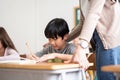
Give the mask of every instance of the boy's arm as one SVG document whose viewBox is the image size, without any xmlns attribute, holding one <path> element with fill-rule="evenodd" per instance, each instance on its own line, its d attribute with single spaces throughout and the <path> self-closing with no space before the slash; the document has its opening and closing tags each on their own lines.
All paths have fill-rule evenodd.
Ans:
<svg viewBox="0 0 120 80">
<path fill-rule="evenodd" d="M 40 57 L 46 54 L 48 54 L 48 47 L 43 48 L 41 51 L 40 51 L 33 54 L 27 54 L 27 58 L 30 59 L 35 60 L 39 60 Z"/>
<path fill-rule="evenodd" d="M 70 60 L 72 57 L 72 55 L 68 54 L 64 54 L 56 53 L 52 53 L 56 56 L 54 57 L 65 61 L 68 60 Z"/>
<path fill-rule="evenodd" d="M 42 57 L 39 58 L 38 62 L 43 62 L 48 60 L 57 58 L 65 61 L 70 60 L 72 57 L 72 55 L 65 54 L 55 53 L 50 53 L 52 54 L 47 54 L 42 56 Z"/>
</svg>

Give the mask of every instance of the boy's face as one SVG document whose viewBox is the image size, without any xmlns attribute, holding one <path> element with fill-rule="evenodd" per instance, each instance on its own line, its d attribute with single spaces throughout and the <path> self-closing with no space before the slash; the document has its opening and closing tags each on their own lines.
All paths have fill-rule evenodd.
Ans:
<svg viewBox="0 0 120 80">
<path fill-rule="evenodd" d="M 57 50 L 65 48 L 66 44 L 67 35 L 66 34 L 62 40 L 62 37 L 57 36 L 59 37 L 52 39 L 54 38 L 48 38 L 49 42 L 53 48 Z"/>
</svg>

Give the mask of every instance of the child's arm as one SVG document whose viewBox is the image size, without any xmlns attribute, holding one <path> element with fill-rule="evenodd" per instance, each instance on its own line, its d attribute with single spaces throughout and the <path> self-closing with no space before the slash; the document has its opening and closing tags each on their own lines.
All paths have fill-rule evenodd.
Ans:
<svg viewBox="0 0 120 80">
<path fill-rule="evenodd" d="M 47 54 L 42 56 L 42 57 L 39 58 L 38 62 L 43 62 L 48 60 L 57 58 L 65 61 L 68 60 L 70 60 L 72 57 L 72 55 L 65 54 L 55 53 L 50 53 L 52 54 Z"/>
<path fill-rule="evenodd" d="M 0 57 L 0 61 L 9 60 L 20 60 L 20 57 L 18 52 L 13 49 L 9 48 L 6 48 L 6 50 L 4 54 L 5 55 Z"/>
<path fill-rule="evenodd" d="M 10 54 L 12 55 L 2 56 L 0 57 L 0 61 L 9 60 L 20 60 L 20 56 L 15 54 Z"/>
<path fill-rule="evenodd" d="M 52 53 L 55 54 L 55 58 L 56 58 L 66 61 L 66 60 L 70 60 L 72 57 L 72 55 L 68 54 L 64 54 L 56 53 Z"/>
</svg>

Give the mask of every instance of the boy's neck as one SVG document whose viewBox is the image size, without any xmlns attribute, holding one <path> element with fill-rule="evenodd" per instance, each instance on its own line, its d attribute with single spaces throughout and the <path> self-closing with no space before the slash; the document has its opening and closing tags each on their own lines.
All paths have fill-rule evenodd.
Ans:
<svg viewBox="0 0 120 80">
<path fill-rule="evenodd" d="M 62 48 L 58 50 L 60 50 L 64 49 L 66 47 L 67 43 L 66 43 L 61 47 Z"/>
</svg>

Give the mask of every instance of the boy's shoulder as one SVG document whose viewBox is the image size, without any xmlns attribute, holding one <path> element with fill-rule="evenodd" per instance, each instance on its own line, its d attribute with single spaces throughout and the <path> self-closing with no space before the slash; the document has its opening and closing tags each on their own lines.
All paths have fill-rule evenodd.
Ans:
<svg viewBox="0 0 120 80">
<path fill-rule="evenodd" d="M 74 44 L 72 43 L 67 43 L 65 48 L 76 48 Z M 50 45 L 49 45 L 45 48 L 43 49 L 46 49 L 50 50 L 51 49 L 52 51 L 53 47 Z"/>
<path fill-rule="evenodd" d="M 74 47 L 76 46 L 72 43 L 67 43 L 67 45 L 65 46 L 70 47 Z"/>
</svg>

